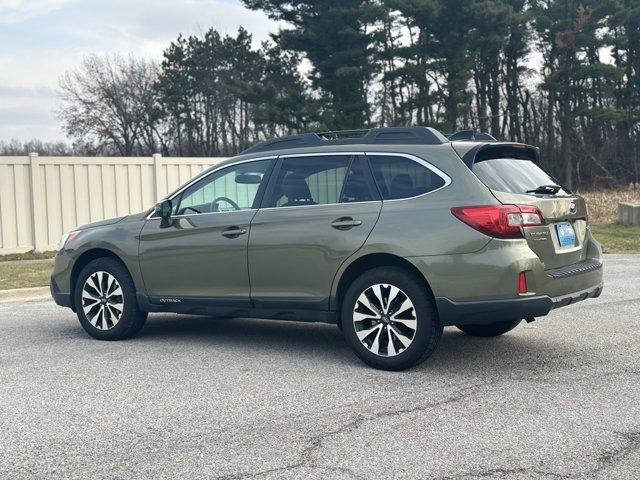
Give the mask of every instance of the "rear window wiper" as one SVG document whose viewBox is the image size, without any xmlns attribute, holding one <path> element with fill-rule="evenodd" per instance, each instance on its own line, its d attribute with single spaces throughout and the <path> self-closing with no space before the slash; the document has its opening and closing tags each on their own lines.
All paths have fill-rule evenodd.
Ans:
<svg viewBox="0 0 640 480">
<path fill-rule="evenodd" d="M 551 195 L 558 193 L 562 187 L 559 185 L 543 185 L 531 190 L 528 190 L 524 193 L 543 194 L 553 194 Z"/>
</svg>

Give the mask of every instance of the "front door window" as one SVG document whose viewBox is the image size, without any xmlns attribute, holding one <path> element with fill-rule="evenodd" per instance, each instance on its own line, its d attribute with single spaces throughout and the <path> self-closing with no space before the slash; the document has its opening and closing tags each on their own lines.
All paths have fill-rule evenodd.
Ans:
<svg viewBox="0 0 640 480">
<path fill-rule="evenodd" d="M 186 215 L 246 210 L 254 208 L 254 204 L 261 182 L 268 169 L 271 160 L 260 160 L 262 161 L 249 162 L 225 168 L 206 177 L 187 188 L 183 193 L 176 208 L 176 215 Z"/>
</svg>

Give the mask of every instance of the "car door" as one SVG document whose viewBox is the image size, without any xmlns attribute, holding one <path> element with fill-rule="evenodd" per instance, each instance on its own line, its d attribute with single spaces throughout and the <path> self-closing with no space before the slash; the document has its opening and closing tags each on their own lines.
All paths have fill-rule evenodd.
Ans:
<svg viewBox="0 0 640 480">
<path fill-rule="evenodd" d="M 250 291 L 247 267 L 247 248 L 250 224 L 265 188 L 269 171 L 275 159 L 261 159 L 229 166 L 213 172 L 189 186 L 173 199 L 173 213 L 169 227 L 162 228 L 159 219 L 151 218 L 145 224 L 140 234 L 139 252 L 140 266 L 145 286 L 151 301 L 163 303 L 199 303 L 226 306 L 250 306 Z"/>
<path fill-rule="evenodd" d="M 251 283 L 251 296 L 254 306 L 264 308 L 328 309 L 331 284 L 338 269 L 345 260 L 362 246 L 377 221 L 382 204 L 367 165 L 361 156 L 348 154 L 294 155 L 281 156 L 275 169 L 261 207 L 252 221 L 249 243 L 249 268 Z"/>
</svg>

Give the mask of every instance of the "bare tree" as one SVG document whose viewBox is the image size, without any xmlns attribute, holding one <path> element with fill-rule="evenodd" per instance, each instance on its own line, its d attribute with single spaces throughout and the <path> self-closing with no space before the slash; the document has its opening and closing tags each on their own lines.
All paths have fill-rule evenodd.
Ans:
<svg viewBox="0 0 640 480">
<path fill-rule="evenodd" d="M 156 62 L 132 57 L 110 56 L 94 56 L 87 56 L 77 70 L 66 73 L 60 81 L 62 105 L 59 111 L 59 116 L 64 123 L 67 134 L 77 139 L 97 145 L 103 153 L 111 152 L 126 156 L 151 153 L 157 149 L 160 137 L 157 130 L 157 104 L 154 86 L 158 76 L 159 67 Z"/>
<path fill-rule="evenodd" d="M 41 155 L 50 156 L 68 156 L 77 154 L 76 149 L 63 141 L 51 142 L 46 142 L 36 139 L 23 142 L 16 139 L 5 141 L 0 140 L 0 156 L 25 156 L 32 152 L 36 152 Z"/>
</svg>

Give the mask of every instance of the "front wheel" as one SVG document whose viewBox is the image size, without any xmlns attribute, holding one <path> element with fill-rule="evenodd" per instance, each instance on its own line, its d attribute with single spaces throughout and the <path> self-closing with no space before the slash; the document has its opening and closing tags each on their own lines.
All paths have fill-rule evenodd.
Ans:
<svg viewBox="0 0 640 480">
<path fill-rule="evenodd" d="M 510 331 L 520 324 L 521 320 L 516 320 L 503 321 L 482 325 L 457 325 L 456 327 L 468 335 L 480 337 L 493 337 L 501 335 Z"/>
<path fill-rule="evenodd" d="M 75 289 L 75 304 L 77 315 L 82 326 L 88 334 L 97 339 L 104 340 L 119 340 L 131 337 L 138 333 L 143 326 L 147 318 L 147 313 L 139 310 L 137 303 L 135 286 L 126 268 L 117 260 L 110 258 L 98 258 L 87 264 L 82 270 L 78 278 Z"/>
<path fill-rule="evenodd" d="M 434 300 L 432 296 L 413 275 L 401 269 L 392 267 L 379 267 L 366 272 L 356 279 L 347 291 L 342 303 L 341 320 L 343 334 L 347 342 L 359 358 L 372 367 L 385 370 L 403 370 L 423 361 L 435 350 L 442 334 L 442 329 L 437 316 Z"/>
</svg>

